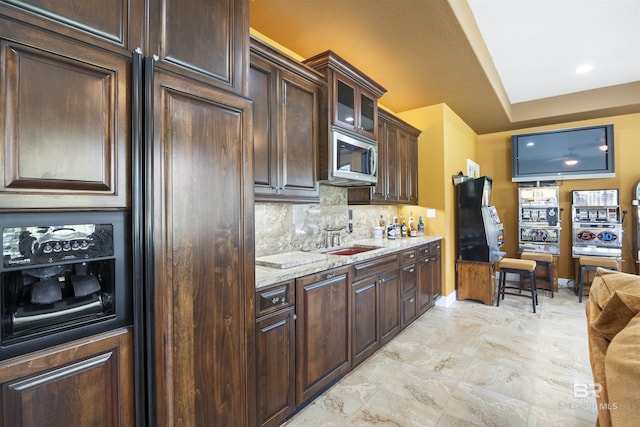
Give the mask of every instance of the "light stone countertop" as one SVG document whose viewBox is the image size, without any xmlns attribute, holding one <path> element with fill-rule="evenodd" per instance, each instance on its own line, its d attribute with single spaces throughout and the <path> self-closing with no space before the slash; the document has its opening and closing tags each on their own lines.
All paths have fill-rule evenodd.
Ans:
<svg viewBox="0 0 640 427">
<path fill-rule="evenodd" d="M 336 267 L 353 264 L 365 260 L 419 246 L 442 239 L 442 236 L 421 236 L 402 238 L 393 240 L 383 239 L 369 239 L 356 241 L 344 246 L 317 250 L 310 252 L 316 254 L 326 251 L 356 246 L 379 246 L 380 248 L 348 256 L 324 254 L 324 259 L 317 261 L 299 264 L 297 258 L 308 258 L 309 252 L 292 252 L 277 255 L 281 258 L 291 258 L 289 264 L 295 266 L 288 268 L 277 268 L 255 265 L 255 288 L 257 289 L 284 281 L 327 270 Z M 260 257 L 260 259 L 269 257 Z"/>
</svg>

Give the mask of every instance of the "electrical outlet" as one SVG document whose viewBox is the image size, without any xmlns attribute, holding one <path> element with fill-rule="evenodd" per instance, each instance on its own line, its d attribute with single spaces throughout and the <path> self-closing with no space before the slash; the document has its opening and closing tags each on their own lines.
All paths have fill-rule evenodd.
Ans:
<svg viewBox="0 0 640 427">
<path fill-rule="evenodd" d="M 436 216 L 436 209 L 434 209 L 428 208 L 426 213 L 426 217 L 429 218 L 435 218 Z"/>
</svg>

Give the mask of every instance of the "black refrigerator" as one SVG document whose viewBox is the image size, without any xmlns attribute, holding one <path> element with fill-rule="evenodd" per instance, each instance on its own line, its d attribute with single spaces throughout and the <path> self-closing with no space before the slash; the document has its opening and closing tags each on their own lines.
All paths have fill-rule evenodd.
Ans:
<svg viewBox="0 0 640 427">
<path fill-rule="evenodd" d="M 463 180 L 456 184 L 456 197 L 457 201 L 456 214 L 457 229 L 456 233 L 457 259 L 470 261 L 489 262 L 497 261 L 504 254 L 498 250 L 504 242 L 503 228 L 495 208 L 491 203 L 492 178 L 484 176 L 476 179 Z"/>
</svg>

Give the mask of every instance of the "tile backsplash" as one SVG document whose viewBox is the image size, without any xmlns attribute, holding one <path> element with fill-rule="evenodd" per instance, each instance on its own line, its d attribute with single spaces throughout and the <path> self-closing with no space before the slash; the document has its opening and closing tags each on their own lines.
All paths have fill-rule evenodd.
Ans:
<svg viewBox="0 0 640 427">
<path fill-rule="evenodd" d="M 255 202 L 255 249 L 257 257 L 305 249 L 316 249 L 322 247 L 325 243 L 327 227 L 332 228 L 345 227 L 340 233 L 342 245 L 359 240 L 373 238 L 373 227 L 379 223 L 380 214 L 384 217 L 398 215 L 399 210 L 397 206 L 348 206 L 348 192 L 347 188 L 320 185 L 320 204 L 261 203 Z M 349 233 L 348 229 L 349 209 L 352 213 L 353 232 Z"/>
</svg>

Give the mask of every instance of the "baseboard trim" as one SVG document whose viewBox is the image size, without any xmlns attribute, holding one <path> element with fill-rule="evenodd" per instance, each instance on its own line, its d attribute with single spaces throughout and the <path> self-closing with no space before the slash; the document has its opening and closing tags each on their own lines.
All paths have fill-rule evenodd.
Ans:
<svg viewBox="0 0 640 427">
<path fill-rule="evenodd" d="M 453 292 L 446 296 L 442 296 L 435 301 L 435 305 L 438 306 L 445 307 L 449 307 L 453 305 L 457 298 L 457 291 L 454 290 Z"/>
</svg>

